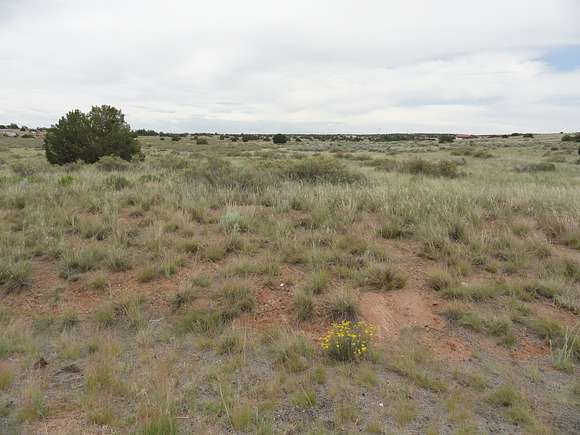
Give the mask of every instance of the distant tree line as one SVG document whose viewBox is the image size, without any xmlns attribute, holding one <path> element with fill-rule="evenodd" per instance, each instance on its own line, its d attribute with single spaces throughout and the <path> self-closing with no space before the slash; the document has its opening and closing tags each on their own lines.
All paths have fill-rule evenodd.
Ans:
<svg viewBox="0 0 580 435">
<path fill-rule="evenodd" d="M 133 131 L 136 136 L 160 136 L 158 135 L 160 134 L 153 130 L 141 129 L 138 129 Z"/>
<path fill-rule="evenodd" d="M 4 125 L 0 124 L 0 129 L 19 129 L 19 126 L 15 123 L 9 123 L 11 124 Z"/>
</svg>

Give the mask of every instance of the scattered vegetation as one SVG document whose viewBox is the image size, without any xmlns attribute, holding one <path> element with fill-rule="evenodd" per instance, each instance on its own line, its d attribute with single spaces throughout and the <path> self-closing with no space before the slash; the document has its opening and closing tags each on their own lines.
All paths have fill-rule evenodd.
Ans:
<svg viewBox="0 0 580 435">
<path fill-rule="evenodd" d="M 119 433 L 384 433 L 389 432 L 438 433 L 564 433 L 572 431 L 579 386 L 575 380 L 580 354 L 576 322 L 580 307 L 580 265 L 577 259 L 579 194 L 573 144 L 561 142 L 561 135 L 470 137 L 451 143 L 437 135 L 287 135 L 285 142 L 274 143 L 272 135 L 139 132 L 140 151 L 130 155 L 97 151 L 83 159 L 68 154 L 75 142 L 65 134 L 71 123 L 50 132 L 36 131 L 30 139 L 0 137 L 0 433 L 105 431 Z M 42 149 L 44 133 L 63 148 Z M 85 121 L 78 113 L 64 120 L 81 125 Z M 65 161 L 47 164 L 47 152 Z M 119 122 L 118 114 L 101 112 Z"/>
</svg>

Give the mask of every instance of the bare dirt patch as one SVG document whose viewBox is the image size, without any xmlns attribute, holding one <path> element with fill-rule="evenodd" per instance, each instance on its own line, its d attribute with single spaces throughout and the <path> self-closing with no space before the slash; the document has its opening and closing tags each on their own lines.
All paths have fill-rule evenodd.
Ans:
<svg viewBox="0 0 580 435">
<path fill-rule="evenodd" d="M 363 318 L 376 327 L 378 340 L 396 340 L 403 328 L 423 328 L 429 330 L 440 330 L 445 324 L 444 319 L 433 311 L 439 302 L 434 296 L 422 291 L 408 288 L 387 293 L 361 292 L 361 307 Z"/>
</svg>

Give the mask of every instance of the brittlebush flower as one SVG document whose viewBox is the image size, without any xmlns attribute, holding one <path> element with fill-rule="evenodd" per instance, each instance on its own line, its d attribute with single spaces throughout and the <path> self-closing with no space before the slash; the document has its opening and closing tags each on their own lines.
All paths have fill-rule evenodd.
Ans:
<svg viewBox="0 0 580 435">
<path fill-rule="evenodd" d="M 321 347 L 330 357 L 341 361 L 345 361 L 362 359 L 369 350 L 370 342 L 374 334 L 374 327 L 362 321 L 358 322 L 351 322 L 347 320 L 342 322 L 332 324 L 327 334 L 320 339 Z"/>
</svg>

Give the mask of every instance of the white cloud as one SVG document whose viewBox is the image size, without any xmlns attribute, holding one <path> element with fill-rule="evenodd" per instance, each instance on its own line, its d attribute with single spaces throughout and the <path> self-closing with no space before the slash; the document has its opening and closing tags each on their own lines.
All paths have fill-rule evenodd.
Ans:
<svg viewBox="0 0 580 435">
<path fill-rule="evenodd" d="M 123 108 L 132 126 L 172 130 L 362 132 L 411 131 L 556 131 L 578 128 L 577 114 L 580 108 L 580 69 L 563 73 L 540 60 L 546 51 L 568 44 L 580 44 L 580 29 L 576 26 L 580 5 L 576 0 L 525 0 L 470 2 L 456 0 L 328 1 L 184 1 L 79 1 L 29 0 L 0 2 L 0 80 L 0 122 L 15 121 L 30 125 L 49 124 L 69 109 L 107 103 Z"/>
</svg>

